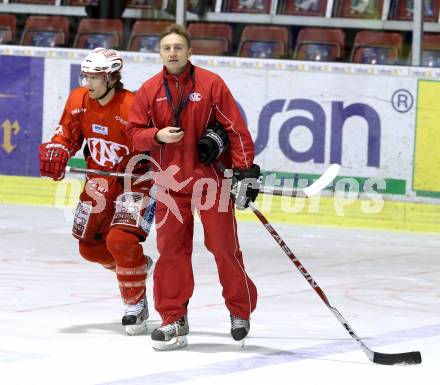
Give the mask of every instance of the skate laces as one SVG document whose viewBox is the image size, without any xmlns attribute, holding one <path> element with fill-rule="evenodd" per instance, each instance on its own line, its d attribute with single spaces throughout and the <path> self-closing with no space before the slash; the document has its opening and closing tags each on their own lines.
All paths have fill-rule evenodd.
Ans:
<svg viewBox="0 0 440 385">
<path fill-rule="evenodd" d="M 249 321 L 247 320 L 242 319 L 231 314 L 230 316 L 231 320 L 231 329 L 233 330 L 241 328 L 247 328 L 249 324 Z"/>
<path fill-rule="evenodd" d="M 144 298 L 137 303 L 138 304 L 132 305 L 128 304 L 126 305 L 125 314 L 123 315 L 127 316 L 134 315 L 134 316 L 138 316 L 142 311 L 144 309 L 145 303 Z"/>
<path fill-rule="evenodd" d="M 174 331 L 175 335 L 178 335 L 178 331 L 180 327 L 183 327 L 185 322 L 184 321 L 183 319 L 180 319 L 174 322 L 163 326 L 158 329 L 164 332 L 164 334 L 171 335 Z"/>
</svg>

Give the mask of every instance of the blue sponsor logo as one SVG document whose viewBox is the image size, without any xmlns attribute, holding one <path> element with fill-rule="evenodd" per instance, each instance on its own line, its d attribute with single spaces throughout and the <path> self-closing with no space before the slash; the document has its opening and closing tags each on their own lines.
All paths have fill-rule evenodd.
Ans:
<svg viewBox="0 0 440 385">
<path fill-rule="evenodd" d="M 92 131 L 95 133 L 103 135 L 108 135 L 108 127 L 99 125 L 97 124 L 92 124 Z"/>
<path fill-rule="evenodd" d="M 331 114 L 329 118 L 320 104 L 310 99 L 278 99 L 271 101 L 264 105 L 259 115 L 257 136 L 255 140 L 256 155 L 262 153 L 268 145 L 269 135 L 278 134 L 279 147 L 286 158 L 294 162 L 303 163 L 311 161 L 316 164 L 326 164 L 325 154 L 326 144 L 326 128 L 328 124 L 330 131 L 329 139 L 330 155 L 329 163 L 343 164 L 342 150 L 344 128 L 346 121 L 352 117 L 358 117 L 364 120 L 368 129 L 367 156 L 367 166 L 380 168 L 381 134 L 382 129 L 380 116 L 374 108 L 364 103 L 355 103 L 346 105 L 343 101 L 331 101 Z M 312 135 L 312 144 L 306 151 L 299 151 L 292 146 L 289 140 L 290 134 L 298 127 L 306 127 Z M 271 128 L 271 122 L 275 115 L 282 114 L 287 111 L 297 111 L 301 114 L 286 119 L 274 133 L 274 127 Z M 244 110 L 240 109 L 245 118 Z M 303 116 L 306 111 L 308 116 Z"/>
</svg>

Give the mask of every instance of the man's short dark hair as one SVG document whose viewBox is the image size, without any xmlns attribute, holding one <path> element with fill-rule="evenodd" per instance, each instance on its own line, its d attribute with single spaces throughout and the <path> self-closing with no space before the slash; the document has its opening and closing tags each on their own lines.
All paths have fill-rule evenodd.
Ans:
<svg viewBox="0 0 440 385">
<path fill-rule="evenodd" d="M 169 35 L 174 33 L 178 35 L 183 37 L 186 41 L 189 49 L 190 47 L 191 49 L 191 42 L 190 35 L 186 28 L 182 25 L 178 24 L 171 24 L 161 33 L 160 37 L 159 42 L 165 37 Z"/>
</svg>

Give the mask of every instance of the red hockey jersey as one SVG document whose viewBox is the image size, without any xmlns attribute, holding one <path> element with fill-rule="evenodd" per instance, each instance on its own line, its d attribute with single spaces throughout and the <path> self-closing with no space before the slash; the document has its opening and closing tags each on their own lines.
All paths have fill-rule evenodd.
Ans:
<svg viewBox="0 0 440 385">
<path fill-rule="evenodd" d="M 125 90 L 116 91 L 115 95 L 111 101 L 102 107 L 98 101 L 90 98 L 86 87 L 79 87 L 72 91 L 66 103 L 65 108 L 52 140 L 65 145 L 71 150 L 71 155 L 78 151 L 86 140 L 90 152 L 87 167 L 92 169 L 111 170 L 115 164 L 119 163 L 122 157 L 133 151 L 133 147 L 125 132 L 129 111 L 135 95 L 131 91 Z"/>
</svg>

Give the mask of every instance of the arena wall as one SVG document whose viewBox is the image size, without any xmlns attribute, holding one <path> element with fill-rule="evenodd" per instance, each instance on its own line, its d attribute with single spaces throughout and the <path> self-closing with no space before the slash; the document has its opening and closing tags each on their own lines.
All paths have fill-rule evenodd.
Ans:
<svg viewBox="0 0 440 385">
<path fill-rule="evenodd" d="M 297 223 L 428 231 L 439 231 L 440 219 L 440 126 L 440 70 L 425 68 L 360 65 L 346 63 L 328 63 L 198 56 L 192 58 L 193 63 L 218 73 L 231 89 L 248 124 L 255 142 L 257 156 L 255 162 L 262 166 L 267 183 L 297 188 L 298 183 L 312 184 L 333 162 L 341 165 L 340 173 L 332 185 L 314 199 L 261 196 L 258 203 L 272 220 Z M 49 140 L 57 124 L 70 90 L 78 85 L 79 66 L 87 51 L 66 49 L 47 49 L 24 47 L 0 46 L 0 66 L 2 77 L 0 84 L 0 203 L 57 205 L 73 207 L 79 191 L 77 178 L 69 178 L 60 185 L 39 176 L 37 149 L 40 142 Z M 123 81 L 128 89 L 136 91 L 145 79 L 162 70 L 158 55 L 124 52 Z M 81 166 L 83 162 L 79 153 L 70 163 Z M 239 213 L 241 219 L 252 219 L 252 213 Z"/>
</svg>

